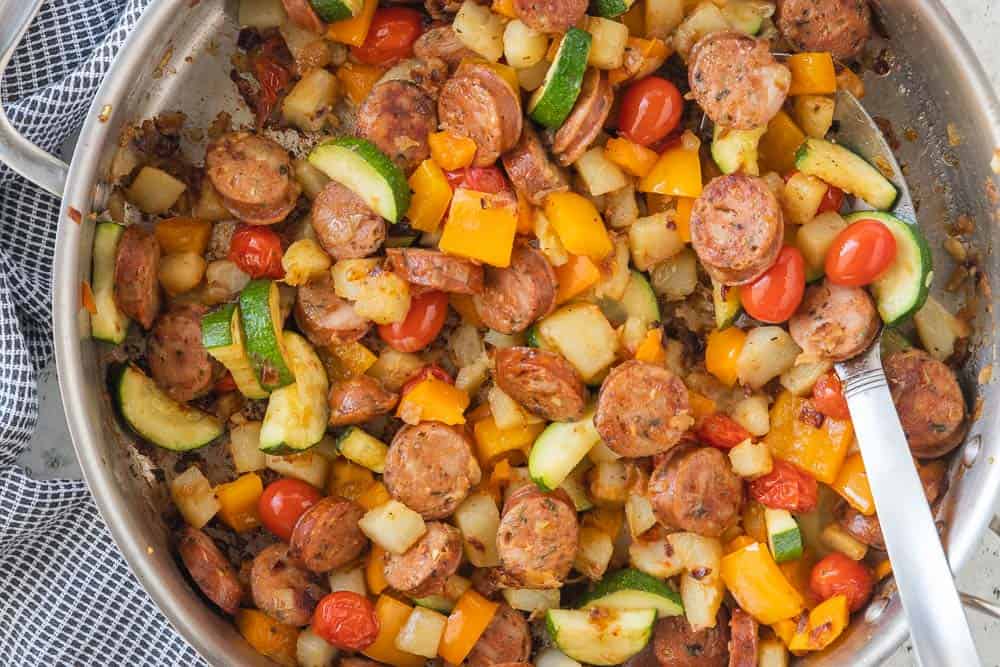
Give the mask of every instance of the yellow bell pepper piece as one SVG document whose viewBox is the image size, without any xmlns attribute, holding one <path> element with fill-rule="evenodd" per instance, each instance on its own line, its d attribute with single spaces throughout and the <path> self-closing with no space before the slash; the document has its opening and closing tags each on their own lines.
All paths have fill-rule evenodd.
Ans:
<svg viewBox="0 0 1000 667">
<path fill-rule="evenodd" d="M 716 412 L 716 404 L 714 400 L 696 391 L 689 391 L 689 404 L 692 416 L 697 420 L 710 416 Z"/>
<path fill-rule="evenodd" d="M 716 330 L 709 334 L 707 342 L 705 363 L 707 371 L 724 384 L 730 387 L 734 386 L 737 380 L 737 361 L 743 348 L 747 336 L 745 332 L 735 327 L 729 327 L 722 330 Z"/>
<path fill-rule="evenodd" d="M 534 235 L 535 209 L 527 198 L 521 191 L 517 191 L 516 195 L 517 199 L 517 210 L 518 214 L 516 232 L 517 234 L 526 235 Z"/>
<path fill-rule="evenodd" d="M 450 171 L 461 169 L 470 165 L 477 149 L 475 141 L 468 137 L 453 134 L 446 131 L 433 132 L 427 137 L 432 160 L 442 169 Z"/>
<path fill-rule="evenodd" d="M 342 458 L 332 462 L 327 486 L 328 494 L 352 500 L 357 500 L 365 490 L 374 484 L 374 476 L 371 470 Z"/>
<path fill-rule="evenodd" d="M 892 573 L 892 567 L 891 562 L 887 559 L 881 561 L 875 566 L 874 571 L 875 577 L 877 581 L 880 581 L 888 576 Z"/>
<path fill-rule="evenodd" d="M 664 365 L 666 358 L 665 350 L 662 345 L 662 329 L 656 328 L 648 331 L 636 350 L 634 359 L 660 365 Z"/>
<path fill-rule="evenodd" d="M 721 575 L 728 589 L 741 607 L 761 623 L 770 624 L 793 617 L 803 610 L 804 604 L 801 596 L 788 582 L 774 561 L 766 545 L 755 542 L 737 551 L 723 556 L 721 563 Z"/>
<path fill-rule="evenodd" d="M 875 514 L 875 505 L 862 458 L 860 453 L 855 453 L 846 458 L 835 480 L 830 486 L 835 491 L 849 503 L 852 507 L 866 516 L 871 516 Z"/>
<path fill-rule="evenodd" d="M 697 198 L 702 193 L 702 183 L 701 164 L 698 151 L 685 149 L 681 144 L 669 148 L 663 152 L 650 172 L 644 177 L 639 180 L 638 191 L 686 197 Z"/>
<path fill-rule="evenodd" d="M 491 495 L 498 506 L 502 506 L 503 498 L 503 489 L 509 484 L 511 477 L 511 466 L 508 458 L 503 458 L 497 462 L 490 473 L 489 478 L 480 487 L 481 490 Z"/>
<path fill-rule="evenodd" d="M 258 502 L 263 492 L 262 479 L 255 473 L 251 472 L 243 475 L 234 481 L 216 486 L 215 493 L 220 506 L 218 514 L 221 520 L 237 532 L 243 532 L 254 528 L 261 524 L 258 512 Z"/>
<path fill-rule="evenodd" d="M 691 215 L 695 199 L 690 197 L 677 197 L 676 204 L 674 221 L 679 237 L 686 243 L 691 242 L 690 221 Z"/>
<path fill-rule="evenodd" d="M 348 99 L 356 105 L 360 105 L 367 96 L 371 89 L 384 73 L 385 69 L 378 66 L 347 62 L 337 69 L 336 75 L 341 84 Z"/>
<path fill-rule="evenodd" d="M 447 210 L 452 198 L 452 190 L 439 163 L 431 159 L 427 159 L 420 164 L 408 180 L 412 194 L 410 206 L 407 213 L 412 228 L 430 233 L 436 231 Z"/>
<path fill-rule="evenodd" d="M 518 222 L 517 205 L 501 197 L 464 188 L 457 188 L 454 193 L 450 211 L 438 246 L 442 251 L 499 267 L 508 267 Z"/>
<path fill-rule="evenodd" d="M 373 660 L 395 667 L 423 667 L 426 658 L 401 651 L 395 645 L 395 638 L 406 622 L 413 608 L 409 605 L 387 595 L 380 595 L 375 605 L 375 613 L 379 623 L 379 632 L 374 642 L 361 652 Z"/>
<path fill-rule="evenodd" d="M 605 156 L 628 173 L 637 177 L 645 177 L 653 168 L 659 158 L 658 154 L 650 149 L 624 138 L 611 138 L 605 146 Z"/>
<path fill-rule="evenodd" d="M 389 587 L 384 574 L 385 554 L 385 550 L 376 544 L 373 544 L 367 558 L 364 571 L 367 590 L 376 596 Z"/>
<path fill-rule="evenodd" d="M 819 604 L 809 613 L 808 624 L 805 628 L 796 631 L 788 646 L 791 651 L 818 651 L 824 649 L 838 637 L 846 627 L 849 621 L 849 611 L 846 596 L 841 594 L 832 597 Z"/>
<path fill-rule="evenodd" d="M 353 46 L 360 46 L 364 43 L 370 28 L 374 14 L 378 5 L 378 0 L 364 0 L 363 7 L 358 14 L 350 18 L 332 22 L 327 27 L 326 38 L 335 42 L 339 42 Z"/>
<path fill-rule="evenodd" d="M 449 303 L 454 310 L 458 313 L 464 322 L 478 328 L 485 326 L 475 307 L 473 297 L 469 295 L 452 293 L 449 297 Z"/>
<path fill-rule="evenodd" d="M 799 593 L 803 600 L 806 608 L 813 608 L 819 601 L 812 591 L 810 583 L 812 569 L 816 561 L 815 554 L 809 547 L 805 547 L 802 556 L 796 559 L 784 562 L 778 565 L 789 584 Z"/>
<path fill-rule="evenodd" d="M 780 110 L 769 123 L 767 130 L 760 140 L 758 147 L 759 164 L 762 173 L 766 171 L 775 171 L 781 174 L 785 174 L 795 169 L 795 154 L 805 139 L 805 135 L 786 112 Z"/>
<path fill-rule="evenodd" d="M 807 415 L 814 412 L 807 403 L 807 399 L 795 396 L 784 390 L 776 400 L 771 410 L 771 429 L 764 439 L 774 456 L 793 464 L 825 484 L 831 484 L 836 480 L 854 436 L 853 427 L 849 420 L 844 421 L 825 417 L 821 427 L 817 428 L 802 417 L 804 408 Z"/>
<path fill-rule="evenodd" d="M 787 646 L 790 644 L 796 633 L 798 624 L 796 619 L 787 619 L 771 624 L 771 627 L 777 637 Z"/>
<path fill-rule="evenodd" d="M 299 630 L 293 626 L 281 624 L 271 618 L 262 612 L 254 609 L 240 609 L 236 616 L 235 622 L 239 631 L 244 638 L 255 650 L 279 664 L 289 667 L 297 667 L 296 655 Z"/>
<path fill-rule="evenodd" d="M 623 507 L 599 506 L 585 513 L 583 518 L 582 525 L 591 527 L 599 530 L 610 536 L 613 540 L 616 539 L 620 532 L 625 519 Z"/>
<path fill-rule="evenodd" d="M 438 649 L 439 656 L 449 663 L 457 666 L 463 662 L 491 621 L 497 610 L 499 605 L 488 600 L 472 589 L 468 589 L 460 597 L 448 618 Z"/>
<path fill-rule="evenodd" d="M 367 510 L 370 510 L 389 502 L 392 498 L 384 484 L 380 481 L 372 484 L 359 495 L 357 499 L 358 504 Z"/>
<path fill-rule="evenodd" d="M 836 73 L 832 57 L 829 52 L 806 52 L 793 54 L 785 62 L 791 72 L 791 82 L 788 95 L 793 96 L 811 94 L 823 95 L 835 93 L 837 88 Z"/>
<path fill-rule="evenodd" d="M 397 416 L 407 423 L 412 425 L 425 421 L 437 421 L 449 425 L 465 424 L 464 413 L 470 402 L 469 394 L 440 379 L 429 377 L 418 383 L 403 396 L 397 408 Z"/>
<path fill-rule="evenodd" d="M 515 19 L 517 18 L 513 4 L 513 0 L 493 0 L 491 7 L 492 12 L 508 18 Z"/>
<path fill-rule="evenodd" d="M 560 304 L 570 300 L 580 294 L 599 281 L 601 274 L 599 268 L 588 256 L 570 254 L 567 262 L 560 266 L 554 268 L 558 285 L 556 296 L 556 303 Z"/>
<path fill-rule="evenodd" d="M 212 227 L 212 223 L 208 221 L 189 217 L 172 217 L 157 223 L 153 233 L 164 255 L 187 253 L 204 254 L 210 239 Z"/>
<path fill-rule="evenodd" d="M 751 500 L 745 506 L 742 516 L 742 524 L 745 533 L 756 541 L 763 543 L 767 543 L 768 537 L 764 515 L 764 506 L 757 501 Z"/>
<path fill-rule="evenodd" d="M 581 195 L 571 192 L 556 192 L 548 195 L 543 204 L 545 215 L 556 232 L 565 249 L 570 253 L 578 255 L 585 255 L 598 262 L 613 252 L 613 245 L 601 217 L 593 203 Z"/>
<path fill-rule="evenodd" d="M 476 445 L 477 457 L 483 467 L 488 466 L 501 457 L 511 452 L 522 452 L 526 455 L 537 436 L 544 430 L 545 424 L 541 423 L 526 424 L 508 429 L 500 429 L 492 416 L 476 421 L 473 428 L 473 434 Z"/>
<path fill-rule="evenodd" d="M 326 366 L 331 381 L 344 380 L 362 375 L 377 362 L 377 356 L 360 342 L 333 345 L 327 348 L 331 355 L 331 362 Z"/>
</svg>

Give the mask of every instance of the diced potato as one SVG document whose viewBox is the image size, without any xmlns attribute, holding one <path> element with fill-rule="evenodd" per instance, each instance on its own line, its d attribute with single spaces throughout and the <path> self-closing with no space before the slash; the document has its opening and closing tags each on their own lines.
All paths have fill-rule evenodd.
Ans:
<svg viewBox="0 0 1000 667">
<path fill-rule="evenodd" d="M 827 361 L 820 361 L 811 363 L 797 364 L 780 375 L 780 384 L 794 395 L 801 397 L 810 395 L 816 382 L 821 377 L 832 368 L 832 363 Z"/>
<path fill-rule="evenodd" d="M 282 266 L 285 272 L 284 282 L 289 285 L 300 286 L 321 275 L 330 269 L 332 263 L 331 259 L 316 241 L 309 239 L 301 239 L 291 244 L 282 257 Z"/>
<path fill-rule="evenodd" d="M 238 22 L 241 27 L 250 27 L 260 29 L 277 28 L 285 22 L 287 17 L 281 0 L 239 0 Z"/>
<path fill-rule="evenodd" d="M 429 658 L 436 658 L 438 649 L 438 645 L 444 632 L 448 617 L 436 611 L 420 606 L 415 606 L 403 626 L 399 631 L 394 641 L 395 647 L 401 651 Z"/>
<path fill-rule="evenodd" d="M 186 252 L 166 256 L 162 258 L 158 273 L 158 280 L 169 295 L 174 296 L 186 293 L 197 287 L 201 282 L 205 274 L 206 266 L 206 261 L 200 254 Z"/>
<path fill-rule="evenodd" d="M 645 0 L 645 17 L 646 37 L 665 39 L 669 37 L 681 23 L 684 16 L 685 4 L 684 0 Z"/>
<path fill-rule="evenodd" d="M 780 375 L 792 367 L 801 350 L 786 330 L 776 326 L 766 326 L 749 330 L 737 363 L 737 374 L 740 383 L 753 389 L 758 389 L 775 377 Z"/>
<path fill-rule="evenodd" d="M 145 213 L 152 215 L 160 215 L 167 212 L 177 201 L 180 196 L 188 188 L 185 184 L 164 171 L 154 167 L 144 166 L 126 192 L 127 199 Z"/>
<path fill-rule="evenodd" d="M 625 293 L 631 274 L 629 266 L 630 256 L 628 241 L 624 234 L 612 234 L 612 240 L 614 247 L 614 252 L 611 261 L 611 273 L 604 274 L 601 281 L 594 286 L 594 293 L 597 298 L 603 298 L 615 301 L 620 300 Z"/>
<path fill-rule="evenodd" d="M 676 301 L 684 299 L 694 292 L 698 284 L 697 259 L 693 250 L 686 246 L 678 254 L 655 265 L 650 271 L 650 282 L 655 293 L 669 301 Z"/>
<path fill-rule="evenodd" d="M 786 181 L 781 200 L 786 222 L 800 225 L 810 222 L 816 215 L 828 188 L 827 184 L 816 177 L 797 172 Z"/>
<path fill-rule="evenodd" d="M 638 219 L 639 211 L 634 184 L 630 180 L 627 185 L 617 190 L 608 193 L 605 198 L 604 217 L 606 224 L 613 229 L 625 229 Z"/>
<path fill-rule="evenodd" d="M 484 351 L 478 358 L 471 363 L 461 367 L 458 371 L 455 378 L 455 387 L 469 394 L 472 394 L 479 390 L 489 377 L 490 365 L 490 358 Z"/>
<path fill-rule="evenodd" d="M 759 393 L 737 401 L 730 410 L 730 416 L 753 436 L 761 437 L 767 434 L 770 429 L 769 407 L 767 398 Z"/>
<path fill-rule="evenodd" d="M 867 553 L 868 547 L 848 533 L 837 523 L 830 523 L 825 527 L 820 535 L 820 541 L 826 546 L 831 549 L 842 553 L 852 559 L 858 561 L 864 558 Z"/>
<path fill-rule="evenodd" d="M 640 345 L 646 337 L 649 330 L 650 324 L 647 320 L 636 316 L 629 316 L 621 327 L 619 332 L 621 344 L 629 354 L 634 355 Z"/>
<path fill-rule="evenodd" d="M 463 323 L 454 329 L 448 337 L 448 346 L 457 367 L 467 366 L 477 360 L 485 351 L 485 347 L 478 329 L 467 323 Z"/>
<path fill-rule="evenodd" d="M 378 380 L 390 391 L 397 391 L 417 372 L 426 364 L 419 356 L 411 353 L 401 352 L 387 346 L 381 353 L 373 365 L 367 370 L 366 374 Z"/>
<path fill-rule="evenodd" d="M 579 541 L 573 567 L 579 572 L 592 580 L 599 580 L 606 571 L 614 549 L 612 537 L 603 531 L 592 526 L 584 525 L 579 529 Z"/>
<path fill-rule="evenodd" d="M 259 438 L 261 426 L 261 421 L 252 421 L 230 427 L 230 434 L 229 450 L 236 472 L 241 474 L 266 468 L 266 456 L 259 448 Z"/>
<path fill-rule="evenodd" d="M 170 492 L 174 503 L 180 513 L 187 523 L 193 527 L 200 529 L 218 512 L 221 506 L 209 481 L 197 466 L 192 465 L 183 473 L 177 476 L 170 484 Z"/>
<path fill-rule="evenodd" d="M 728 454 L 733 470 L 739 476 L 750 479 L 754 479 L 770 473 L 773 467 L 773 462 L 769 447 L 763 442 L 754 442 L 750 438 L 730 449 Z"/>
<path fill-rule="evenodd" d="M 689 532 L 671 533 L 667 538 L 669 543 L 680 559 L 685 570 L 693 574 L 701 581 L 706 583 L 715 581 L 719 579 L 723 549 L 719 539 L 704 536 Z"/>
<path fill-rule="evenodd" d="M 329 573 L 328 577 L 329 587 L 331 592 L 344 591 L 356 592 L 360 595 L 367 595 L 367 591 L 364 568 L 363 565 L 346 570 L 335 570 Z"/>
<path fill-rule="evenodd" d="M 675 49 L 686 62 L 692 48 L 698 41 L 702 37 L 713 32 L 728 30 L 730 26 L 718 7 L 710 1 L 705 0 L 690 11 L 674 32 L 672 39 Z M 677 0 L 658 0 L 663 2 L 666 8 L 663 14 L 672 20 L 673 16 L 669 13 L 670 5 Z M 648 14 L 650 8 L 647 3 L 647 33 L 651 36 L 655 36 L 650 30 Z M 671 26 L 670 21 L 664 21 L 664 25 Z"/>
<path fill-rule="evenodd" d="M 602 441 L 599 441 L 588 453 L 588 459 L 595 464 L 603 462 L 609 462 L 616 461 L 622 457 L 613 451 Z"/>
<path fill-rule="evenodd" d="M 535 662 L 536 667 L 582 667 L 582 664 L 570 658 L 554 647 L 543 649 L 536 657 Z"/>
<path fill-rule="evenodd" d="M 588 471 L 589 494 L 596 504 L 621 506 L 627 500 L 630 482 L 629 467 L 620 461 L 602 462 L 597 464 Z"/>
<path fill-rule="evenodd" d="M 681 576 L 680 583 L 680 592 L 686 617 L 694 632 L 716 626 L 716 617 L 724 596 L 724 586 L 721 578 L 709 583 L 696 579 L 691 573 L 686 573 Z"/>
<path fill-rule="evenodd" d="M 550 41 L 546 35 L 531 28 L 516 18 L 507 24 L 503 36 L 504 56 L 508 65 L 519 70 L 532 67 L 543 61 Z"/>
<path fill-rule="evenodd" d="M 939 301 L 932 296 L 928 296 L 926 303 L 914 316 L 914 321 L 918 335 L 923 346 L 931 356 L 943 362 L 954 354 L 956 342 L 971 335 L 971 330 L 968 324 L 952 315 Z"/>
<path fill-rule="evenodd" d="M 500 520 L 500 513 L 492 496 L 485 493 L 477 493 L 469 496 L 454 512 L 454 523 L 463 534 L 466 559 L 475 567 L 494 567 L 500 564 L 496 543 Z"/>
<path fill-rule="evenodd" d="M 585 381 L 594 378 L 611 366 L 615 360 L 618 348 L 618 338 L 615 331 L 597 305 L 585 303 L 575 303 L 563 307 L 545 319 L 538 325 L 540 333 L 544 340 L 551 343 L 581 374 Z"/>
<path fill-rule="evenodd" d="M 803 255 L 808 272 L 818 275 L 824 270 L 826 254 L 839 233 L 847 227 L 847 223 L 837 212 L 829 211 L 818 215 L 801 226 L 796 233 L 795 244 Z"/>
<path fill-rule="evenodd" d="M 302 480 L 319 488 L 323 488 L 326 481 L 329 469 L 329 463 L 325 457 L 317 453 L 307 451 L 286 456 L 280 456 L 266 455 L 266 467 L 280 474 Z"/>
<path fill-rule="evenodd" d="M 625 505 L 625 515 L 627 523 L 629 527 L 630 535 L 634 538 L 640 536 L 655 525 L 657 521 L 650 501 L 647 496 L 639 493 L 630 493 Z"/>
<path fill-rule="evenodd" d="M 363 294 L 365 284 L 370 275 L 376 272 L 379 263 L 378 259 L 341 259 L 334 264 L 331 270 L 335 292 L 339 297 L 353 301 L 359 299 Z"/>
<path fill-rule="evenodd" d="M 663 212 L 640 218 L 631 225 L 628 232 L 629 244 L 633 263 L 638 270 L 646 271 L 658 263 L 668 259 L 679 253 L 685 247 L 685 243 L 673 224 L 672 219 L 673 214 L 669 212 Z"/>
<path fill-rule="evenodd" d="M 789 663 L 789 656 L 788 651 L 783 642 L 778 639 L 767 639 L 761 641 L 758 646 L 758 667 L 788 667 Z"/>
<path fill-rule="evenodd" d="M 519 86 L 524 90 L 530 92 L 538 88 L 543 82 L 551 63 L 544 59 L 530 67 L 516 70 Z"/>
<path fill-rule="evenodd" d="M 333 667 L 339 652 L 337 648 L 318 635 L 307 626 L 298 634 L 296 656 L 298 667 Z"/>
<path fill-rule="evenodd" d="M 833 98 L 819 95 L 802 95 L 794 98 L 793 118 L 807 136 L 820 139 L 824 138 L 829 131 L 833 123 L 835 103 Z"/>
<path fill-rule="evenodd" d="M 370 276 L 366 279 L 361 293 L 355 303 L 355 310 L 359 316 L 373 321 L 378 324 L 390 324 L 401 322 L 410 310 L 411 296 L 408 283 L 394 273 L 382 271 Z"/>
<path fill-rule="evenodd" d="M 560 608 L 560 589 L 526 589 L 504 588 L 501 592 L 508 605 L 512 608 L 521 611 L 540 614 L 549 609 Z"/>
<path fill-rule="evenodd" d="M 307 132 L 316 132 L 322 130 L 327 123 L 330 112 L 336 100 L 338 88 L 337 78 L 326 69 L 318 67 L 308 71 L 295 85 L 282 102 L 282 114 L 285 121 Z"/>
<path fill-rule="evenodd" d="M 192 210 L 192 214 L 195 218 L 212 222 L 216 222 L 232 220 L 233 216 L 223 204 L 218 193 L 207 178 L 202 180 L 198 201 L 197 199 Z"/>
<path fill-rule="evenodd" d="M 588 65 L 605 70 L 616 69 L 623 66 L 625 49 L 629 34 L 628 28 L 622 23 L 604 18 L 591 16 L 587 18 L 587 25 L 586 29 L 592 36 L 592 41 L 588 59 Z"/>
<path fill-rule="evenodd" d="M 426 526 L 421 515 L 396 500 L 392 500 L 387 503 L 368 511 L 357 524 L 366 536 L 379 546 L 392 553 L 401 554 L 415 544 L 426 531 Z"/>
<path fill-rule="evenodd" d="M 498 428 L 502 430 L 510 429 L 522 426 L 528 422 L 528 414 L 517 402 L 496 385 L 490 388 L 487 398 L 494 419 Z"/>
<path fill-rule="evenodd" d="M 491 12 L 488 5 L 481 5 L 473 0 L 465 0 L 455 17 L 452 26 L 456 35 L 464 45 L 487 60 L 497 62 L 504 53 L 504 35 L 505 25 L 503 17 Z"/>
<path fill-rule="evenodd" d="M 665 578 L 674 576 L 684 571 L 684 562 L 681 557 L 668 542 L 668 536 L 660 530 L 651 530 L 641 537 L 632 540 L 628 549 L 630 562 L 633 567 L 654 577 Z"/>
<path fill-rule="evenodd" d="M 539 243 L 539 248 L 553 266 L 561 266 L 568 262 L 569 255 L 555 229 L 540 208 L 534 212 L 534 231 Z"/>
<path fill-rule="evenodd" d="M 331 179 L 324 173 L 305 159 L 297 159 L 293 161 L 293 170 L 296 180 L 302 188 L 304 193 L 309 200 L 315 199 Z M 312 228 L 311 224 L 306 227 Z"/>
<path fill-rule="evenodd" d="M 629 179 L 619 166 L 607 158 L 603 147 L 595 145 L 578 158 L 573 164 L 591 195 L 598 196 L 618 190 L 628 185 Z"/>
<path fill-rule="evenodd" d="M 280 34 L 297 65 L 300 72 L 305 72 L 313 68 L 324 68 L 332 62 L 333 43 L 325 40 L 323 36 L 301 26 L 293 20 L 287 20 L 279 29 Z"/>
</svg>

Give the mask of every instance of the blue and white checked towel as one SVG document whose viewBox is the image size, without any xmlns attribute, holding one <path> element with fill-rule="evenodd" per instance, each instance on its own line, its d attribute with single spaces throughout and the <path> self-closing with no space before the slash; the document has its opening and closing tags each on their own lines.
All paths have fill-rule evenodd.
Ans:
<svg viewBox="0 0 1000 667">
<path fill-rule="evenodd" d="M 0 663 L 1 667 L 121 665 L 203 665 L 201 658 L 178 636 L 138 584 L 117 549 L 83 481 L 35 481 L 15 465 L 15 458 L 27 445 L 39 414 L 35 375 L 52 358 L 51 277 L 59 202 L 4 167 L 0 168 Z M 4 101 L 12 123 L 36 144 L 54 153 L 80 125 L 105 72 L 146 5 L 155 0 L 48 0 L 27 34 L 3 80 Z"/>
</svg>

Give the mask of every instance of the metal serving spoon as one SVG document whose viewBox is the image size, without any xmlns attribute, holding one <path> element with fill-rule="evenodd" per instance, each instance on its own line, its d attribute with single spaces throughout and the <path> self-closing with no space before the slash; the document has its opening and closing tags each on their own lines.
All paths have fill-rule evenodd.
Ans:
<svg viewBox="0 0 1000 667">
<path fill-rule="evenodd" d="M 928 667 L 951 665 L 969 667 L 981 664 L 942 545 L 891 396 L 880 358 L 881 333 L 868 350 L 853 359 L 836 364 L 860 447 L 886 546 L 918 661 Z M 904 177 L 881 131 L 854 96 L 839 90 L 836 100 L 836 139 L 872 163 L 882 166 L 891 165 L 893 182 L 901 192 L 892 215 L 915 224 L 916 214 Z M 995 612 L 972 597 L 966 603 L 990 614 Z M 854 210 L 873 209 L 859 200 Z"/>
</svg>

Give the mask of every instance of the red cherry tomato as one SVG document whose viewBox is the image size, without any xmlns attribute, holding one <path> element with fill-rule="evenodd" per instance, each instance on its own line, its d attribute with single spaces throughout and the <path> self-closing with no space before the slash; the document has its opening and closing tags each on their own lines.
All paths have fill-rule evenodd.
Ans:
<svg viewBox="0 0 1000 667">
<path fill-rule="evenodd" d="M 258 510 L 261 521 L 265 527 L 285 542 L 289 541 L 296 523 L 300 517 L 307 509 L 320 501 L 323 496 L 316 488 L 305 482 L 291 478 L 282 478 L 268 485 L 264 490 L 258 502 Z"/>
<path fill-rule="evenodd" d="M 850 420 L 850 414 L 846 400 L 843 394 L 841 381 L 835 372 L 831 370 L 819 378 L 814 386 L 812 394 L 812 402 L 815 408 L 824 415 L 831 418 L 843 420 Z"/>
<path fill-rule="evenodd" d="M 284 270 L 282 266 L 282 249 L 280 236 L 268 227 L 259 226 L 243 225 L 232 236 L 229 255 L 229 260 L 233 262 L 243 271 L 253 278 L 280 278 L 284 276 Z"/>
<path fill-rule="evenodd" d="M 214 384 L 214 391 L 217 393 L 228 393 L 236 390 L 237 386 L 231 373 L 228 371 Z"/>
<path fill-rule="evenodd" d="M 410 308 L 404 320 L 399 323 L 378 326 L 379 336 L 393 348 L 402 352 L 415 352 L 423 348 L 435 339 L 443 326 L 447 313 L 449 299 L 446 293 L 438 291 L 428 291 L 413 297 Z"/>
<path fill-rule="evenodd" d="M 844 197 L 844 192 L 840 188 L 828 184 L 828 188 L 824 195 L 818 208 L 817 213 L 832 212 L 839 212 L 843 203 Z"/>
<path fill-rule="evenodd" d="M 815 508 L 818 498 L 818 485 L 816 479 L 783 460 L 774 458 L 772 472 L 750 482 L 749 487 L 750 495 L 760 503 L 773 509 L 785 509 L 791 512 L 800 513 L 808 512 Z"/>
<path fill-rule="evenodd" d="M 289 85 L 291 77 L 289 70 L 281 62 L 281 53 L 288 53 L 283 41 L 280 37 L 274 37 L 262 43 L 259 54 L 253 60 L 254 74 L 260 86 L 256 99 L 256 120 L 258 126 L 262 126 L 264 122 L 268 118 L 281 95 Z"/>
<path fill-rule="evenodd" d="M 628 139 L 640 145 L 647 146 L 667 136 L 678 126 L 683 109 L 683 101 L 680 93 L 675 85 L 662 77 L 649 76 L 630 85 L 623 95 L 617 122 L 619 133 Z"/>
<path fill-rule="evenodd" d="M 436 364 L 428 364 L 415 373 L 412 377 L 405 382 L 400 391 L 400 396 L 404 395 L 413 388 L 416 384 L 425 379 L 433 377 L 449 384 L 454 384 L 454 379 L 442 368 Z"/>
<path fill-rule="evenodd" d="M 799 306 L 805 289 L 805 271 L 804 260 L 799 250 L 790 246 L 785 246 L 781 250 L 775 263 L 762 275 L 753 282 L 742 287 L 740 295 L 743 306 L 748 314 L 760 321 L 770 323 L 780 323 L 788 320 Z"/>
<path fill-rule="evenodd" d="M 715 413 L 701 421 L 696 430 L 697 438 L 703 443 L 720 449 L 727 450 L 752 437 L 750 433 L 742 426 L 730 417 L 722 413 Z"/>
<path fill-rule="evenodd" d="M 374 606 L 368 598 L 351 591 L 338 591 L 327 595 L 320 600 L 315 609 L 312 620 L 312 630 L 326 641 L 340 649 L 358 651 L 364 650 L 374 642 L 380 630 L 380 623 L 375 613 Z"/>
<path fill-rule="evenodd" d="M 822 601 L 840 594 L 846 595 L 850 611 L 855 612 L 865 605 L 870 597 L 875 583 L 873 575 L 867 567 L 838 552 L 834 552 L 822 559 L 813 567 L 810 578 L 810 588 Z"/>
<path fill-rule="evenodd" d="M 413 44 L 422 32 L 422 14 L 414 9 L 397 7 L 390 7 L 377 9 L 364 42 L 360 47 L 352 47 L 351 52 L 355 59 L 362 63 L 373 65 L 387 65 L 412 55 Z"/>
<path fill-rule="evenodd" d="M 446 178 L 453 189 L 461 187 L 492 194 L 497 194 L 508 188 L 508 183 L 502 171 L 494 165 L 485 167 L 467 167 L 461 170 L 445 171 Z"/>
<path fill-rule="evenodd" d="M 897 252 L 895 237 L 885 225 L 878 221 L 869 219 L 856 221 L 840 232 L 827 252 L 825 262 L 826 277 L 834 284 L 855 287 L 868 285 L 881 275 L 892 264 Z"/>
</svg>

